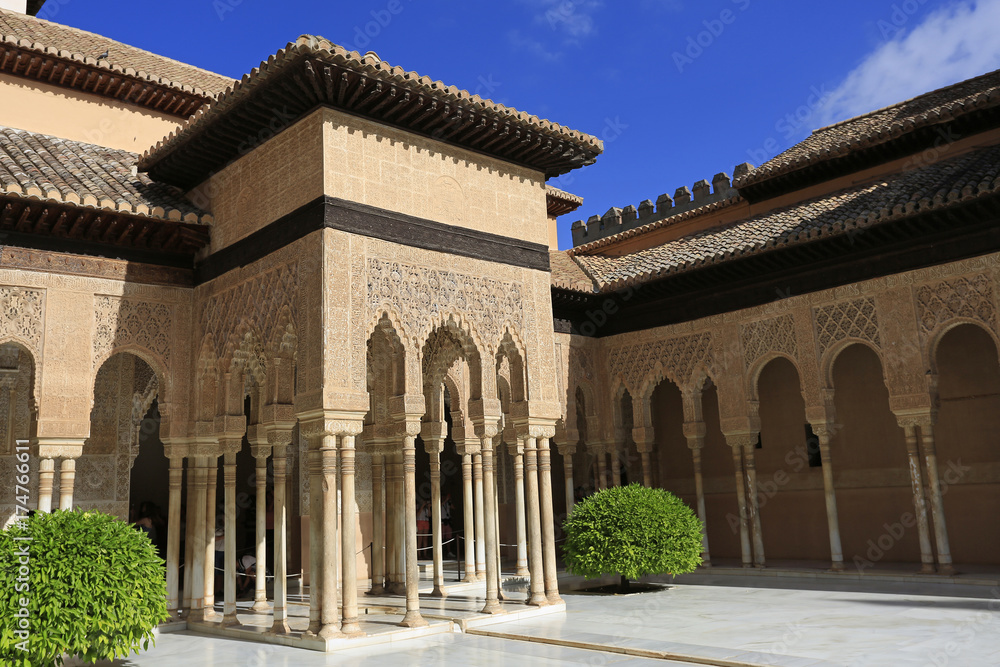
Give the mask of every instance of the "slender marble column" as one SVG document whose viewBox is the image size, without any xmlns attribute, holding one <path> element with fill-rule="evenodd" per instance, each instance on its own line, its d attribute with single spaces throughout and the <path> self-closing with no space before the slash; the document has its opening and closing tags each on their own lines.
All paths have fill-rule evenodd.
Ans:
<svg viewBox="0 0 1000 667">
<path fill-rule="evenodd" d="M 382 454 L 373 454 L 371 467 L 372 483 L 372 519 L 373 527 L 372 550 L 372 587 L 369 593 L 373 595 L 380 595 L 384 593 L 385 587 L 385 521 L 384 517 L 385 499 L 383 480 L 383 462 L 384 458 Z"/>
<path fill-rule="evenodd" d="M 575 494 L 573 468 L 573 457 L 576 448 L 575 445 L 560 445 L 560 452 L 563 457 L 564 476 L 566 504 L 566 511 L 567 515 L 572 512 L 575 502 Z"/>
<path fill-rule="evenodd" d="M 707 514 L 702 473 L 702 444 L 697 445 L 699 446 L 691 448 L 693 463 L 696 494 L 697 511 L 702 524 L 702 558 L 704 566 L 711 566 L 709 545 L 707 531 Z"/>
<path fill-rule="evenodd" d="M 194 550 L 194 508 L 196 469 L 195 458 L 188 456 L 186 460 L 186 508 L 185 531 L 185 541 L 182 608 L 189 613 L 192 606 L 192 590 Z"/>
<path fill-rule="evenodd" d="M 167 589 L 168 610 L 171 620 L 179 620 L 179 579 L 181 496 L 183 476 L 183 457 L 175 456 L 169 459 L 168 487 L 169 491 L 168 502 L 167 557 L 166 583 Z"/>
<path fill-rule="evenodd" d="M 255 482 L 256 492 L 256 511 L 255 518 L 256 540 L 256 554 L 255 601 L 250 610 L 257 612 L 267 612 L 270 608 L 267 602 L 266 593 L 266 579 L 264 575 L 267 561 L 266 519 L 267 503 L 266 497 L 267 479 L 266 474 L 268 453 L 266 448 L 256 454 Z"/>
<path fill-rule="evenodd" d="M 361 636 L 365 634 L 361 629 L 358 618 L 357 587 L 356 519 L 355 476 L 355 435 L 340 435 L 340 472 L 342 503 L 341 531 L 342 543 L 342 618 L 341 633 L 351 637 Z"/>
<path fill-rule="evenodd" d="M 515 515 L 517 550 L 516 575 L 527 576 L 531 573 L 528 568 L 527 541 L 527 534 L 525 522 L 524 473 L 523 446 L 519 443 L 509 444 L 509 450 L 514 458 L 515 486 Z"/>
<path fill-rule="evenodd" d="M 473 454 L 473 476 L 475 489 L 475 523 L 476 533 L 475 538 L 476 554 L 475 563 L 477 580 L 482 580 L 485 575 L 486 548 L 485 533 L 484 500 L 484 489 L 482 451 Z"/>
<path fill-rule="evenodd" d="M 204 561 L 206 550 L 206 523 L 208 468 L 208 457 L 197 457 L 196 462 L 194 485 L 194 498 L 189 503 L 189 521 L 193 521 L 193 558 L 190 566 L 192 599 L 189 616 L 189 620 L 200 621 L 206 620 L 206 610 L 204 604 L 205 576 Z"/>
<path fill-rule="evenodd" d="M 608 488 L 608 483 L 607 454 L 603 449 L 599 449 L 596 455 L 598 463 L 598 490 L 603 490 Z"/>
<path fill-rule="evenodd" d="M 321 553 L 321 562 L 320 566 L 323 591 L 321 597 L 320 629 L 319 636 L 325 639 L 337 638 L 343 636 L 337 610 L 337 555 L 338 513 L 337 484 L 337 435 L 323 435 L 321 449 L 322 481 L 321 485 L 323 522 L 320 527 Z"/>
<path fill-rule="evenodd" d="M 465 560 L 465 573 L 464 582 L 469 583 L 477 580 L 475 560 L 476 560 L 475 518 L 473 480 L 473 456 L 469 453 L 464 453 L 462 466 L 463 478 L 463 505 Z"/>
<path fill-rule="evenodd" d="M 39 484 L 38 511 L 47 513 L 52 511 L 52 502 L 55 462 L 53 458 L 44 458 L 40 460 L 39 469 Z"/>
<path fill-rule="evenodd" d="M 742 563 L 743 567 L 749 568 L 753 566 L 753 560 L 750 539 L 750 534 L 744 477 L 742 444 L 734 444 L 730 441 L 734 464 L 737 496 L 739 511 Z"/>
<path fill-rule="evenodd" d="M 442 530 L 441 517 L 441 479 L 440 450 L 436 448 L 431 453 L 432 443 L 428 440 L 427 447 L 430 458 L 432 524 L 433 546 L 433 587 L 432 596 L 443 598 L 447 596 L 444 586 Z M 443 447 L 443 439 L 439 445 Z"/>
<path fill-rule="evenodd" d="M 225 452 L 224 457 L 224 466 L 223 475 L 225 502 L 224 517 L 224 592 L 223 625 L 228 626 L 237 625 L 238 621 L 236 613 L 236 480 L 237 468 L 235 452 Z"/>
<path fill-rule="evenodd" d="M 204 566 L 206 571 L 204 576 L 206 620 L 215 616 L 214 608 L 215 574 L 215 555 L 216 509 L 218 474 L 218 458 L 214 456 L 209 458 L 209 467 L 207 471 L 206 506 L 206 522 L 205 529 L 206 533 L 205 558 Z"/>
<path fill-rule="evenodd" d="M 527 437 L 524 441 L 525 467 L 526 516 L 527 522 L 529 567 L 530 573 L 530 592 L 527 604 L 537 606 L 544 606 L 548 604 L 545 594 L 544 563 L 542 549 L 542 540 L 538 478 L 537 440 L 533 437 Z"/>
<path fill-rule="evenodd" d="M 287 583 L 286 534 L 287 528 L 286 505 L 286 485 L 287 465 L 286 452 L 288 445 L 285 441 L 278 444 L 272 444 L 272 454 L 274 473 L 274 582 L 273 624 L 270 630 L 271 634 L 288 634 L 290 631 L 287 620 Z"/>
<path fill-rule="evenodd" d="M 61 463 L 60 474 L 60 495 L 59 510 L 70 511 L 73 509 L 73 497 L 75 481 L 75 459 L 71 458 L 64 458 Z"/>
<path fill-rule="evenodd" d="M 824 487 L 824 494 L 827 514 L 830 546 L 831 552 L 831 570 L 836 571 L 844 571 L 845 567 L 843 557 L 833 476 L 829 434 L 825 427 L 817 427 L 815 431 L 817 435 L 819 446 Z"/>
<path fill-rule="evenodd" d="M 310 540 L 309 559 L 309 585 L 310 621 L 305 635 L 311 637 L 317 637 L 322 628 L 321 617 L 323 601 L 326 593 L 323 583 L 323 517 L 324 495 L 323 491 L 324 479 L 322 446 L 324 435 L 310 436 L 309 449 L 307 454 L 310 485 L 309 508 L 309 536 Z"/>
<path fill-rule="evenodd" d="M 550 444 L 548 437 L 542 437 L 537 440 L 538 452 L 538 470 L 540 497 L 540 516 L 543 557 L 544 585 L 547 601 L 551 604 L 557 604 L 563 602 L 558 592 L 557 571 L 555 543 L 553 502 L 552 498 Z"/>
<path fill-rule="evenodd" d="M 652 488 L 653 484 L 652 477 L 652 469 L 650 451 L 645 449 L 640 452 L 643 477 L 643 484 L 648 488 Z"/>
<path fill-rule="evenodd" d="M 621 486 L 621 464 L 620 455 L 621 451 L 617 444 L 612 445 L 608 453 L 611 459 L 612 486 Z"/>
<path fill-rule="evenodd" d="M 400 624 L 405 627 L 420 627 L 428 625 L 420 613 L 418 588 L 419 584 L 419 574 L 417 550 L 416 499 L 415 460 L 415 436 L 405 435 L 403 447 L 403 471 L 405 502 L 405 562 L 406 584 L 406 612 Z"/>
<path fill-rule="evenodd" d="M 391 459 L 387 469 L 387 482 L 390 482 L 390 520 L 387 526 L 387 530 L 391 530 L 391 535 L 387 537 L 391 565 L 389 569 L 390 576 L 389 593 L 396 595 L 405 595 L 405 537 L 406 525 L 404 483 L 404 474 L 402 454 L 399 450 L 391 454 Z"/>
<path fill-rule="evenodd" d="M 935 573 L 934 560 L 931 544 L 926 505 L 917 440 L 916 427 L 912 424 L 903 425 L 908 456 L 914 505 L 917 518 L 918 532 L 922 563 L 920 572 L 926 574 Z"/>
<path fill-rule="evenodd" d="M 760 516 L 755 461 L 755 444 L 744 444 L 745 473 L 747 480 L 747 504 L 750 515 L 754 550 L 754 565 L 760 568 L 765 567 L 765 559 L 762 532 L 762 521 Z"/>
<path fill-rule="evenodd" d="M 483 436 L 481 440 L 481 448 L 484 508 L 484 515 L 486 594 L 486 601 L 481 613 L 498 614 L 505 613 L 499 601 L 499 576 L 498 559 L 499 553 L 496 529 L 497 525 L 497 509 L 495 501 L 494 468 L 494 456 L 492 436 Z"/>
<path fill-rule="evenodd" d="M 920 424 L 921 447 L 924 457 L 929 486 L 931 511 L 934 525 L 935 543 L 937 550 L 938 573 L 944 575 L 954 575 L 954 570 L 950 548 L 937 461 L 933 427 L 929 420 Z"/>
</svg>

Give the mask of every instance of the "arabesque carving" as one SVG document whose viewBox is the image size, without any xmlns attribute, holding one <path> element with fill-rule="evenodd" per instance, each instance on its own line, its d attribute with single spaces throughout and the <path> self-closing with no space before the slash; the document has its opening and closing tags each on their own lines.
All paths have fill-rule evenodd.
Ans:
<svg viewBox="0 0 1000 667">
<path fill-rule="evenodd" d="M 921 333 L 927 336 L 945 322 L 958 318 L 965 318 L 980 321 L 993 331 L 997 330 L 993 284 L 986 275 L 979 274 L 972 276 L 965 276 L 923 285 L 916 288 L 915 292 Z"/>
<path fill-rule="evenodd" d="M 865 340 L 880 348 L 881 344 L 879 334 L 877 313 L 874 299 L 869 297 L 830 304 L 814 309 L 816 332 L 820 356 L 840 341 L 849 338 Z"/>
</svg>

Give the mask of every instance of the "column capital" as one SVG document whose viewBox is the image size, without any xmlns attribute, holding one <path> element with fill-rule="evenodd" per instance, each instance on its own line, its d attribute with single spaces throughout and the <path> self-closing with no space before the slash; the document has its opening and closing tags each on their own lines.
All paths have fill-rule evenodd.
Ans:
<svg viewBox="0 0 1000 667">
<path fill-rule="evenodd" d="M 217 458 L 220 454 L 219 440 L 214 437 L 201 437 L 199 438 L 193 438 L 189 441 L 187 451 L 187 456 L 195 458 L 199 458 L 203 457 L 210 458 Z"/>
<path fill-rule="evenodd" d="M 632 429 L 632 438 L 636 444 L 637 450 L 640 453 L 653 451 L 655 440 L 655 433 L 653 427 L 637 427 Z"/>
<path fill-rule="evenodd" d="M 758 437 L 759 431 L 752 431 L 748 432 L 724 433 L 727 444 L 734 449 L 746 447 L 755 447 Z"/>
<path fill-rule="evenodd" d="M 565 457 L 574 455 L 577 450 L 577 444 L 570 442 L 572 443 L 557 443 L 557 448 L 561 456 Z"/>
<path fill-rule="evenodd" d="M 936 421 L 937 411 L 929 407 L 923 407 L 906 410 L 893 410 L 898 424 L 901 428 L 912 427 L 925 427 L 932 426 Z"/>
<path fill-rule="evenodd" d="M 467 440 L 463 442 L 456 441 L 456 449 L 458 454 L 463 456 L 466 455 L 475 455 L 480 453 L 480 443 L 475 440 Z"/>
<path fill-rule="evenodd" d="M 79 458 L 83 453 L 84 443 L 85 439 L 81 438 L 38 438 L 37 443 L 37 456 L 41 458 L 61 458 L 72 459 Z"/>
<path fill-rule="evenodd" d="M 523 455 L 525 450 L 523 442 L 519 441 L 508 444 L 508 451 L 511 456 L 516 456 Z"/>
<path fill-rule="evenodd" d="M 321 438 L 327 435 L 360 435 L 364 429 L 364 418 L 366 413 L 351 411 L 325 410 L 314 410 L 307 412 L 302 412 L 295 415 L 298 419 L 300 431 L 307 439 Z M 284 428 L 288 423 L 294 425 L 294 419 L 289 421 L 275 422 Z"/>
</svg>

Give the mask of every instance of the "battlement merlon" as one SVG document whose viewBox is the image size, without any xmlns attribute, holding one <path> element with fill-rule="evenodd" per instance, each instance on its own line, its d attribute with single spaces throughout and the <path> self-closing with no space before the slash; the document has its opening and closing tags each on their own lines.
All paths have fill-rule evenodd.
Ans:
<svg viewBox="0 0 1000 667">
<path fill-rule="evenodd" d="M 732 179 L 724 171 L 713 176 L 711 182 L 704 179 L 694 182 L 693 187 L 681 186 L 675 190 L 673 197 L 665 193 L 658 196 L 654 202 L 648 199 L 642 201 L 638 206 L 630 205 L 623 208 L 612 207 L 602 216 L 592 215 L 586 222 L 579 220 L 573 223 L 571 228 L 574 247 L 632 229 L 711 204 L 738 196 L 738 190 L 732 187 Z M 743 163 L 734 167 L 734 178 L 744 175 L 754 168 L 748 163 Z"/>
</svg>

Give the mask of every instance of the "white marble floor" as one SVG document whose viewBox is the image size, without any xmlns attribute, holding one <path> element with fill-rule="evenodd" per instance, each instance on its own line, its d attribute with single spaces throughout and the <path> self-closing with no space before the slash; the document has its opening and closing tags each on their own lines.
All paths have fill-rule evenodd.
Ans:
<svg viewBox="0 0 1000 667">
<path fill-rule="evenodd" d="M 767 587 L 755 586 L 752 576 L 741 581 L 728 576 L 725 585 L 678 584 L 660 591 L 627 596 L 564 593 L 567 612 L 525 619 L 512 619 L 483 627 L 380 645 L 346 649 L 328 654 L 282 646 L 263 645 L 185 633 L 160 635 L 154 649 L 118 664 L 150 666 L 183 665 L 187 667 L 224 664 L 247 666 L 376 665 L 505 665 L 520 662 L 526 665 L 662 665 L 691 663 L 650 658 L 650 651 L 726 661 L 730 664 L 777 665 L 781 667 L 878 666 L 986 667 L 1000 664 L 1000 588 L 957 586 L 915 582 L 895 584 L 891 593 L 850 590 L 812 590 L 818 583 L 779 578 L 768 581 Z"/>
</svg>

